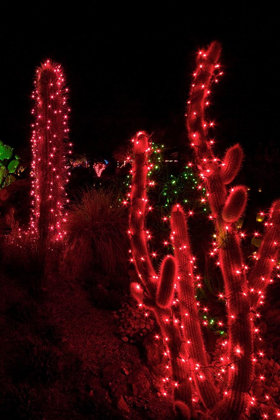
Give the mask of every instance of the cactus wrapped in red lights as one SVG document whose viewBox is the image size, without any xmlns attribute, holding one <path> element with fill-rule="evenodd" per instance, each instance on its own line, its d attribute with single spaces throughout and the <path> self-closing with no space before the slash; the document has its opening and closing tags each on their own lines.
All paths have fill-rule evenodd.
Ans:
<svg viewBox="0 0 280 420">
<path fill-rule="evenodd" d="M 33 125 L 32 142 L 32 151 L 33 155 L 32 170 L 33 182 L 32 180 L 33 212 L 31 218 L 30 229 L 33 234 L 38 237 L 43 247 L 54 242 L 62 239 L 65 233 L 63 226 L 65 220 L 65 216 L 63 212 L 63 206 L 67 200 L 64 186 L 67 181 L 68 171 L 66 164 L 66 154 L 70 152 L 69 149 L 71 145 L 67 141 L 69 129 L 68 128 L 68 116 L 69 110 L 67 106 L 67 94 L 68 90 L 65 86 L 65 78 L 61 66 L 48 60 L 37 69 L 35 84 L 35 88 L 32 97 L 36 102 L 34 109 L 32 111 L 36 119 Z"/>
<path fill-rule="evenodd" d="M 148 251 L 147 238 L 148 235 L 145 228 L 145 221 L 147 202 L 146 185 L 147 187 L 148 157 L 150 149 L 148 135 L 144 132 L 139 132 L 133 140 L 134 153 L 133 168 L 130 215 L 129 220 L 129 231 L 131 242 L 133 259 L 140 279 L 142 284 L 132 283 L 131 288 L 132 295 L 141 305 L 143 304 L 154 312 L 170 356 L 172 377 L 174 388 L 174 401 L 176 409 L 185 413 L 186 418 L 190 417 L 192 410 L 192 400 L 189 364 L 187 363 L 188 355 L 187 344 L 184 340 L 178 321 L 173 319 L 171 308 L 176 280 L 177 273 L 176 264 L 176 260 L 171 256 L 166 256 L 162 262 L 159 276 L 154 268 Z"/>
<path fill-rule="evenodd" d="M 254 376 L 253 361 L 253 322 L 252 309 L 256 308 L 275 265 L 276 257 L 279 250 L 280 232 L 280 200 L 272 206 L 268 227 L 258 254 L 256 264 L 248 278 L 240 244 L 240 237 L 237 229 L 236 222 L 244 211 L 247 199 L 247 189 L 241 185 L 227 191 L 226 185 L 232 182 L 237 174 L 241 165 L 243 155 L 241 147 L 237 144 L 229 149 L 222 163 L 214 156 L 212 149 L 212 143 L 209 139 L 208 130 L 210 125 L 205 116 L 205 108 L 208 104 L 208 97 L 212 83 L 216 80 L 220 72 L 218 63 L 221 50 L 219 43 L 213 41 L 208 49 L 199 53 L 191 92 L 188 104 L 187 127 L 190 141 L 195 150 L 197 165 L 206 187 L 208 197 L 216 230 L 219 250 L 219 260 L 225 286 L 225 296 L 227 300 L 229 342 L 228 343 L 228 359 L 231 366 L 228 376 L 228 389 L 223 399 L 213 408 L 211 415 L 216 419 L 239 419 L 245 414 L 250 402 L 249 392 L 251 388 Z M 204 405 L 210 407 L 204 397 Z"/>
</svg>

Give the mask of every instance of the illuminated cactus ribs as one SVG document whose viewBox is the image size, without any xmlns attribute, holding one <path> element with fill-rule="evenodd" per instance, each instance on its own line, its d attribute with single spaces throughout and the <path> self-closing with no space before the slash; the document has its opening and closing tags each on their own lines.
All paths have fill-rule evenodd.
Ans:
<svg viewBox="0 0 280 420">
<path fill-rule="evenodd" d="M 221 368 L 216 365 L 211 365 L 210 358 L 206 351 L 195 296 L 194 262 L 188 233 L 186 217 L 182 208 L 179 204 L 173 207 L 171 215 L 171 240 L 174 250 L 174 256 L 168 256 L 163 259 L 159 274 L 153 268 L 147 243 L 149 235 L 145 226 L 147 203 L 146 185 L 149 168 L 148 158 L 150 150 L 148 135 L 144 132 L 137 133 L 133 141 L 134 154 L 129 225 L 133 261 L 136 267 L 141 284 L 131 283 L 131 293 L 137 301 L 153 311 L 160 327 L 163 339 L 167 347 L 171 365 L 171 375 L 174 386 L 174 405 L 183 418 L 196 418 L 196 410 L 193 402 L 197 394 L 205 409 L 204 418 L 220 420 L 238 420 L 250 415 L 250 407 L 254 400 L 251 390 L 254 379 L 254 323 L 255 311 L 264 298 L 264 293 L 276 263 L 279 250 L 280 236 L 280 200 L 276 201 L 272 206 L 261 246 L 250 274 L 247 273 L 248 267 L 244 264 L 241 246 L 241 237 L 237 222 L 243 214 L 247 203 L 247 188 L 243 186 L 228 187 L 238 174 L 243 158 L 242 148 L 237 144 L 228 149 L 222 162 L 215 157 L 212 149 L 213 141 L 209 139 L 209 128 L 213 124 L 208 122 L 205 113 L 211 86 L 221 72 L 218 63 L 221 50 L 219 43 L 213 41 L 208 49 L 199 53 L 188 105 L 187 122 L 188 137 L 195 152 L 197 166 L 205 186 L 216 232 L 219 264 L 224 281 L 228 331 L 227 350 L 224 360 L 225 379 L 218 384 L 213 379 L 218 377 Z M 180 309 L 176 320 L 174 308 L 174 291 Z"/>
<path fill-rule="evenodd" d="M 63 213 L 63 207 L 67 199 L 64 187 L 67 180 L 68 173 L 65 159 L 66 153 L 72 152 L 68 150 L 71 145 L 67 143 L 68 133 L 68 116 L 69 110 L 67 106 L 67 94 L 68 90 L 65 86 L 65 78 L 61 66 L 48 60 L 37 69 L 35 84 L 35 88 L 32 97 L 36 102 L 35 107 L 32 112 L 35 116 L 35 123 L 31 126 L 33 127 L 32 138 L 32 151 L 33 155 L 32 170 L 32 182 L 33 210 L 30 225 L 30 230 L 33 235 L 38 238 L 41 244 L 44 248 L 62 239 L 65 234 L 64 228 L 65 216 Z"/>
</svg>

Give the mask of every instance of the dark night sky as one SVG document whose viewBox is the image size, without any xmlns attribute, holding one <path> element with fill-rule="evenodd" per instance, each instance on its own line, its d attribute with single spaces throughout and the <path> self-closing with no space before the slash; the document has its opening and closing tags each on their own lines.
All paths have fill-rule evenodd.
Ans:
<svg viewBox="0 0 280 420">
<path fill-rule="evenodd" d="M 213 118 L 217 121 L 216 136 L 222 150 L 237 141 L 243 145 L 247 154 L 253 145 L 267 146 L 271 142 L 277 146 L 279 137 L 279 72 L 278 57 L 280 49 L 279 20 L 277 11 L 267 7 L 255 9 L 253 2 L 241 1 L 237 2 L 225 2 L 221 8 L 211 1 L 205 9 L 200 1 L 196 6 L 180 8 L 179 2 L 171 2 L 163 10 L 161 2 L 155 2 L 146 7 L 140 2 L 132 2 L 130 9 L 120 7 L 120 3 L 113 9 L 108 2 L 101 8 L 93 1 L 90 10 L 76 4 L 76 9 L 70 9 L 63 15 L 47 3 L 41 2 L 42 12 L 37 11 L 34 18 L 26 12 L 17 12 L 20 22 L 14 20 L 11 13 L 2 14 L 0 29 L 1 51 L 1 89 L 0 140 L 20 151 L 29 147 L 32 102 L 30 98 L 36 66 L 49 57 L 63 65 L 70 90 L 69 104 L 72 110 L 70 123 L 71 137 L 76 152 L 89 152 L 107 158 L 116 146 L 125 142 L 139 129 L 162 134 L 168 143 L 178 145 L 184 137 L 184 114 L 196 53 L 200 47 L 206 46 L 215 38 L 223 44 L 222 64 L 225 74 L 212 97 L 213 103 Z M 158 5 L 157 13 L 152 13 L 152 5 Z"/>
</svg>

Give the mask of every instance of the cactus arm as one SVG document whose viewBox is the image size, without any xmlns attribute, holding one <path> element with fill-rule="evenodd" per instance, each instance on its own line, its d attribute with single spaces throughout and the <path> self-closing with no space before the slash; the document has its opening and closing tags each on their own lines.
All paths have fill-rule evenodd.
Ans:
<svg viewBox="0 0 280 420">
<path fill-rule="evenodd" d="M 176 276 L 176 261 L 172 256 L 168 255 L 163 259 L 161 266 L 161 270 L 160 279 L 157 290 L 156 301 L 158 306 L 162 308 L 166 308 L 170 307 L 173 299 L 174 291 L 174 287 Z"/>
<path fill-rule="evenodd" d="M 249 390 L 253 379 L 252 355 L 253 349 L 252 324 L 248 294 L 247 282 L 243 268 L 242 256 L 237 232 L 233 223 L 226 223 L 222 216 L 227 214 L 226 200 L 226 190 L 225 183 L 234 178 L 232 172 L 224 181 L 221 175 L 221 167 L 212 152 L 211 145 L 207 140 L 207 130 L 208 124 L 205 120 L 205 100 L 215 76 L 215 70 L 220 53 L 220 45 L 214 41 L 199 60 L 193 87 L 190 97 L 187 124 L 189 138 L 191 143 L 195 148 L 197 164 L 205 183 L 218 237 L 220 265 L 224 280 L 227 300 L 229 341 L 228 354 L 231 361 L 236 361 L 237 366 L 235 370 L 230 369 L 228 384 L 229 390 L 227 397 L 217 404 L 213 412 L 213 416 L 220 419 L 229 418 L 236 418 L 247 406 L 246 394 Z M 240 200 L 236 200 L 230 208 L 235 209 L 230 217 L 232 221 L 245 209 L 244 198 Z M 231 199 L 228 198 L 227 205 L 232 204 Z"/>
<path fill-rule="evenodd" d="M 224 184 L 228 184 L 232 182 L 234 180 L 238 173 L 240 169 L 242 163 L 243 157 L 243 151 L 240 145 L 239 144 L 235 144 L 235 145 L 229 148 L 226 153 L 223 162 L 222 161 L 221 174 L 222 180 Z"/>
<path fill-rule="evenodd" d="M 208 365 L 207 355 L 205 349 L 199 318 L 195 293 L 193 271 L 193 259 L 191 251 L 184 211 L 179 205 L 175 205 L 172 210 L 171 219 L 172 236 L 175 249 L 175 255 L 178 265 L 179 275 L 178 290 L 180 303 L 180 307 L 185 341 L 189 343 L 188 348 L 190 358 L 190 362 L 194 380 L 201 399 L 204 405 L 209 408 L 213 407 L 218 402 L 218 393 L 214 384 L 213 377 L 211 373 L 206 369 L 202 368 Z M 198 364 L 202 369 L 197 371 Z"/>
<path fill-rule="evenodd" d="M 233 188 L 227 198 L 224 206 L 222 212 L 222 216 L 223 220 L 227 223 L 234 223 L 241 217 L 244 212 L 247 201 L 247 192 L 246 187 L 242 186 L 238 186 Z"/>
<path fill-rule="evenodd" d="M 212 149 L 211 142 L 207 140 L 207 136 L 209 125 L 205 118 L 205 103 L 215 76 L 216 70 L 219 66 L 218 62 L 222 48 L 218 42 L 213 42 L 210 46 L 207 51 L 201 51 L 198 58 L 197 68 L 194 75 L 194 83 L 192 87 L 188 104 L 187 121 L 187 129 L 190 142 L 195 151 L 198 169 L 200 170 L 201 177 L 205 180 L 209 193 L 209 201 L 213 216 L 216 218 L 223 207 L 226 196 L 226 189 L 220 176 L 215 176 L 219 171 L 219 166 L 218 159 L 215 158 Z"/>
<path fill-rule="evenodd" d="M 144 292 L 142 286 L 135 282 L 132 282 L 130 285 L 130 290 L 132 295 L 136 301 L 140 304 L 143 302 L 144 296 Z"/>
<path fill-rule="evenodd" d="M 194 75 L 195 76 L 194 83 L 192 86 L 191 97 L 189 103 L 187 125 L 188 130 L 191 134 L 191 143 L 196 149 L 200 159 L 206 159 L 205 164 L 208 164 L 207 160 L 213 157 L 212 151 L 209 143 L 205 141 L 207 130 L 207 126 L 205 126 L 205 101 L 209 93 L 210 88 L 221 52 L 221 45 L 217 42 L 213 42 L 210 46 L 207 51 L 201 51 L 198 57 L 197 69 Z"/>
<path fill-rule="evenodd" d="M 145 219 L 147 198 L 146 189 L 148 165 L 148 150 L 149 152 L 148 135 L 144 132 L 138 132 L 133 142 L 134 159 L 132 171 L 133 171 L 131 197 L 131 203 L 129 219 L 129 231 L 131 238 L 131 244 L 134 261 L 138 274 L 144 286 L 147 287 L 150 295 L 154 295 L 156 290 L 157 276 L 152 264 L 148 251 L 147 240 L 145 232 Z"/>
<path fill-rule="evenodd" d="M 278 200 L 271 206 L 266 232 L 261 245 L 259 252 L 257 256 L 257 260 L 248 278 L 250 289 L 252 290 L 251 299 L 251 304 L 253 309 L 256 310 L 263 297 L 266 288 L 269 283 L 270 277 L 277 261 L 277 256 L 279 252 L 280 244 L 280 200 Z"/>
</svg>

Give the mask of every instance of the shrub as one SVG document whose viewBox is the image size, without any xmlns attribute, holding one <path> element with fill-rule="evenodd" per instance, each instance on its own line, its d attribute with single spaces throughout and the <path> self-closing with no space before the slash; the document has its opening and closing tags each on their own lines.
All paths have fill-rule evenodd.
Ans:
<svg viewBox="0 0 280 420">
<path fill-rule="evenodd" d="M 107 191 L 97 191 L 93 189 L 87 189 L 81 193 L 80 200 L 73 204 L 69 211 L 67 222 L 67 242 L 64 257 L 64 267 L 70 275 L 74 278 L 91 275 L 92 269 L 96 266 L 111 275 L 120 275 L 126 269 L 128 262 L 127 214 L 126 208 L 120 206 L 117 196 L 111 190 Z"/>
</svg>

